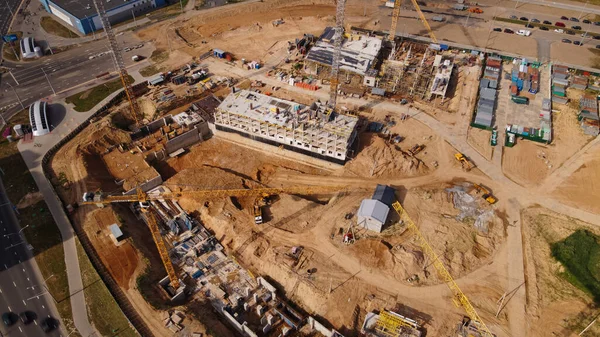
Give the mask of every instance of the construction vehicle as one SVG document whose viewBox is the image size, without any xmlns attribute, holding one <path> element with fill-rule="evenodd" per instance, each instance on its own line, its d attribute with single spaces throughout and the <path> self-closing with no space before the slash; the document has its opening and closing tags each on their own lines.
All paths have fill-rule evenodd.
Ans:
<svg viewBox="0 0 600 337">
<path fill-rule="evenodd" d="M 473 185 L 476 190 L 478 194 L 481 193 L 482 193 L 482 198 L 486 200 L 489 204 L 493 204 L 497 202 L 497 200 L 491 193 L 488 189 L 483 186 L 479 184 L 475 184 Z"/>
<path fill-rule="evenodd" d="M 456 160 L 460 162 L 462 166 L 463 170 L 467 171 L 467 172 L 471 170 L 474 166 L 469 159 L 468 159 L 461 153 L 455 153 L 455 156 Z"/>
<path fill-rule="evenodd" d="M 468 9 L 468 12 L 478 14 L 482 14 L 483 12 L 483 10 L 481 8 L 477 7 L 472 7 Z"/>
<path fill-rule="evenodd" d="M 130 78 L 125 66 L 121 52 L 121 48 L 119 46 L 104 7 L 104 1 L 98 0 L 93 0 L 94 5 L 99 17 L 109 43 L 109 47 L 111 51 L 112 58 L 116 69 L 119 71 L 119 75 L 127 98 L 128 99 L 130 111 L 136 125 L 139 125 L 138 117 L 140 114 L 140 109 L 135 96 Z"/>
<path fill-rule="evenodd" d="M 416 243 L 420 246 L 424 254 L 430 259 L 430 264 L 434 266 L 440 277 L 452 291 L 453 297 L 453 302 L 458 306 L 462 306 L 466 312 L 470 320 L 477 323 L 479 332 L 482 337 L 496 337 L 487 327 L 467 297 L 459 287 L 433 249 L 421 233 L 416 225 L 408 215 L 398 200 L 396 200 L 392 205 L 400 218 L 400 222 L 405 224 L 415 237 Z M 396 331 L 396 327 L 390 326 L 387 330 Z M 394 323 L 398 324 L 402 323 Z"/>
<path fill-rule="evenodd" d="M 302 195 L 323 194 L 338 192 L 345 188 L 341 186 L 306 186 L 304 187 L 260 188 L 258 189 L 233 189 L 211 190 L 193 190 L 170 192 L 156 193 L 148 194 L 138 187 L 136 193 L 131 195 L 106 195 L 101 192 L 85 192 L 83 195 L 83 201 L 79 204 L 86 205 L 97 205 L 102 208 L 105 204 L 127 202 L 139 202 L 141 211 L 145 215 L 146 221 L 149 227 L 172 286 L 176 289 L 180 286 L 180 281 L 176 274 L 169 256 L 168 252 L 160 234 L 158 223 L 153 213 L 149 202 L 155 200 L 176 199 L 184 197 L 195 199 L 226 197 L 260 197 L 263 199 L 267 196 L 279 194 L 298 194 Z"/>
<path fill-rule="evenodd" d="M 425 145 L 421 144 L 415 144 L 409 151 L 412 156 L 414 156 L 422 151 L 425 147 Z"/>
</svg>

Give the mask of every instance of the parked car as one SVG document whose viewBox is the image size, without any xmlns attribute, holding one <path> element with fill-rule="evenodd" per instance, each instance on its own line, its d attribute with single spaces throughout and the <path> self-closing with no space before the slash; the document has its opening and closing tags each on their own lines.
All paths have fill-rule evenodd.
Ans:
<svg viewBox="0 0 600 337">
<path fill-rule="evenodd" d="M 593 24 L 597 26 L 600 26 L 600 21 L 594 21 Z"/>
<path fill-rule="evenodd" d="M 524 25 L 526 26 L 524 27 L 529 28 L 534 28 L 534 26 L 532 24 L 528 23 Z"/>
<path fill-rule="evenodd" d="M 544 24 L 548 25 L 552 25 L 552 22 L 547 20 L 544 20 L 543 23 Z"/>
<path fill-rule="evenodd" d="M 580 41 L 576 40 L 572 43 L 575 45 L 579 45 L 578 46 L 582 45 L 582 43 Z"/>
<path fill-rule="evenodd" d="M 582 22 L 586 24 L 591 24 L 591 21 L 587 19 L 584 19 Z"/>
<path fill-rule="evenodd" d="M 512 15 L 511 14 L 510 19 L 512 19 L 516 20 L 517 18 L 517 16 L 516 15 Z"/>
<path fill-rule="evenodd" d="M 537 28 L 540 28 L 538 29 L 545 31 L 549 31 L 549 28 L 545 26 L 541 26 Z"/>
<path fill-rule="evenodd" d="M 528 21 L 530 20 L 526 17 L 520 17 L 519 20 L 524 21 Z"/>
<path fill-rule="evenodd" d="M 571 41 L 572 40 L 566 39 L 562 39 L 561 42 L 565 43 L 569 43 L 570 45 Z"/>
<path fill-rule="evenodd" d="M 10 326 L 16 323 L 15 314 L 11 312 L 7 312 L 2 314 L 2 320 L 5 326 Z"/>
<path fill-rule="evenodd" d="M 571 29 L 580 30 L 582 29 L 581 26 L 575 25 L 571 27 L 573 28 Z"/>
<path fill-rule="evenodd" d="M 600 40 L 600 35 L 595 35 L 594 34 L 593 39 Z"/>
<path fill-rule="evenodd" d="M 502 32 L 502 28 L 496 27 L 498 28 L 494 28 L 493 31 L 498 32 Z"/>
<path fill-rule="evenodd" d="M 565 33 L 569 35 L 576 35 L 576 32 L 572 30 L 566 30 Z"/>
<path fill-rule="evenodd" d="M 596 45 L 595 49 L 596 47 L 596 49 L 600 49 L 600 45 Z"/>
<path fill-rule="evenodd" d="M 565 16 L 561 16 L 561 20 L 569 20 L 569 18 Z"/>
<path fill-rule="evenodd" d="M 533 18 L 532 18 L 530 22 L 536 23 L 540 23 L 540 20 Z"/>
<path fill-rule="evenodd" d="M 554 32 L 556 32 L 560 34 L 564 33 L 564 30 L 562 29 L 555 29 Z"/>
<path fill-rule="evenodd" d="M 514 31 L 510 29 L 506 28 L 504 29 L 504 33 L 513 34 L 514 34 Z"/>
<path fill-rule="evenodd" d="M 558 27 L 566 27 L 566 25 L 562 22 L 556 22 L 554 25 Z"/>
<path fill-rule="evenodd" d="M 573 22 L 579 22 L 579 19 L 575 17 L 571 17 L 569 20 Z"/>
</svg>

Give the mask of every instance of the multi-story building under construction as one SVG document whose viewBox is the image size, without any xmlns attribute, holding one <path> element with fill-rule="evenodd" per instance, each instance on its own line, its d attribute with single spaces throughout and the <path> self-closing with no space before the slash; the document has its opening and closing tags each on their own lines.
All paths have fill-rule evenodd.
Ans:
<svg viewBox="0 0 600 337">
<path fill-rule="evenodd" d="M 294 102 L 276 98 L 247 90 L 240 90 L 227 96 L 215 111 L 215 128 L 219 131 L 233 132 L 248 138 L 320 159 L 343 165 L 353 153 L 352 149 L 357 133 L 356 129 L 358 118 L 354 116 L 340 114 L 329 109 L 323 104 L 316 102 L 308 106 Z"/>
</svg>

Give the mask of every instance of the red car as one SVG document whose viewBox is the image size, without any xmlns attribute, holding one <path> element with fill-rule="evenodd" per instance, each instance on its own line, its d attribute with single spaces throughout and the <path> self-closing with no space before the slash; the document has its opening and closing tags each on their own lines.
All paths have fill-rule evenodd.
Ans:
<svg viewBox="0 0 600 337">
<path fill-rule="evenodd" d="M 555 26 L 560 27 L 566 27 L 564 23 L 562 22 L 557 22 L 556 21 Z"/>
</svg>

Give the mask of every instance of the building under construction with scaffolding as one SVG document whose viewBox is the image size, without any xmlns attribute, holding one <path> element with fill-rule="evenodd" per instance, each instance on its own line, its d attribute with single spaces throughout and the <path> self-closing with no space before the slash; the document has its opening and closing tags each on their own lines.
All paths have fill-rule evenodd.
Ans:
<svg viewBox="0 0 600 337">
<path fill-rule="evenodd" d="M 391 311 L 384 310 L 379 313 L 371 312 L 366 315 L 365 320 L 361 329 L 361 333 L 365 336 L 370 337 L 421 337 L 423 334 L 421 326 L 416 321 L 412 319 Z"/>
<path fill-rule="evenodd" d="M 216 130 L 236 133 L 253 140 L 280 147 L 312 157 L 343 165 L 353 154 L 352 148 L 356 138 L 358 117 L 338 113 L 317 102 L 309 106 L 245 90 L 241 90 L 228 95 L 218 107 L 214 114 Z"/>
</svg>

